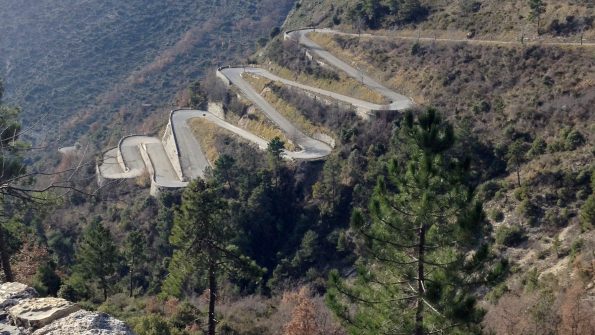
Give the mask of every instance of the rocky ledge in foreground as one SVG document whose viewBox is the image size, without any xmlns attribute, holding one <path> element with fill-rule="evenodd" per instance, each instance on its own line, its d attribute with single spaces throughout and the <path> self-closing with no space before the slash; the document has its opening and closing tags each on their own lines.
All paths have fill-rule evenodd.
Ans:
<svg viewBox="0 0 595 335">
<path fill-rule="evenodd" d="M 135 335 L 123 322 L 103 313 L 80 310 L 80 306 L 61 298 L 38 298 L 37 292 L 32 288 L 20 283 L 2 283 L 0 287 L 0 335 L 69 335 L 73 334 L 90 335 Z"/>
</svg>

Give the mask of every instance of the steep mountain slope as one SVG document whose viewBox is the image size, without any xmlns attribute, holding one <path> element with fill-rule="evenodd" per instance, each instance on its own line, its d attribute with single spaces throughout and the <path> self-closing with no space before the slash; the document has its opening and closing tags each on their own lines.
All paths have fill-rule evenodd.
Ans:
<svg viewBox="0 0 595 335">
<path fill-rule="evenodd" d="M 466 150 L 480 165 L 479 190 L 495 242 L 493 251 L 508 261 L 505 267 L 506 280 L 482 296 L 487 313 L 484 324 L 487 329 L 499 334 L 542 333 L 558 334 L 592 332 L 595 322 L 593 315 L 594 273 L 592 251 L 595 245 L 593 203 L 595 97 L 594 46 L 579 46 L 580 42 L 593 42 L 593 3 L 588 1 L 546 1 L 537 32 L 537 20 L 530 15 L 529 1 L 347 1 L 345 7 L 329 1 L 305 1 L 295 9 L 285 23 L 292 27 L 310 25 L 370 33 L 387 37 L 313 35 L 314 40 L 344 60 L 382 79 L 390 88 L 411 96 L 422 106 L 437 106 L 459 129 L 467 144 Z M 426 12 L 411 20 L 405 20 L 398 13 L 386 15 L 374 9 L 396 3 L 400 5 L 418 3 Z M 574 45 L 552 46 L 540 42 L 566 42 Z M 476 43 L 477 39 L 496 41 L 492 43 Z M 476 33 L 464 43 L 470 30 Z M 417 40 L 417 36 L 431 38 Z"/>
<path fill-rule="evenodd" d="M 48 1 L 25 1 L 1 0 L 2 18 L 0 22 L 0 75 L 4 80 L 7 101 L 23 107 L 26 126 L 32 126 L 43 115 L 44 125 L 37 125 L 38 134 L 50 130 L 55 133 L 59 129 L 68 138 L 75 139 L 87 132 L 94 122 L 98 128 L 109 122 L 112 111 L 135 114 L 135 120 L 122 127 L 136 126 L 148 112 L 141 105 L 161 106 L 168 104 L 176 92 L 217 64 L 224 63 L 253 49 L 259 37 L 267 37 L 271 28 L 279 24 L 291 5 L 291 1 L 166 1 L 88 1 L 70 0 Z"/>
<path fill-rule="evenodd" d="M 407 30 L 415 36 L 419 33 L 429 36 L 460 37 L 464 38 L 469 31 L 474 31 L 477 37 L 496 39 L 518 40 L 522 36 L 531 39 L 537 38 L 537 20 L 532 17 L 529 1 L 523 0 L 502 1 L 496 0 L 485 0 L 481 1 L 471 0 L 444 1 L 428 0 L 370 0 L 366 1 L 352 0 L 342 1 L 340 5 L 334 1 L 320 0 L 302 0 L 287 20 L 286 26 L 293 28 L 311 25 L 321 27 L 340 26 L 344 29 L 355 29 L 369 27 L 376 29 L 399 30 Z M 581 33 L 585 39 L 593 41 L 595 34 L 593 29 L 594 6 L 592 1 L 586 0 L 565 1 L 561 0 L 544 1 L 544 12 L 539 16 L 540 38 L 552 38 L 579 41 Z"/>
</svg>

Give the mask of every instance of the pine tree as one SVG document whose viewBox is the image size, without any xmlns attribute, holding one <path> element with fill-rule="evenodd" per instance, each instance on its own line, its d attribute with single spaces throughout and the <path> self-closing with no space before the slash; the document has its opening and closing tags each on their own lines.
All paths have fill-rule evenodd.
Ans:
<svg viewBox="0 0 595 335">
<path fill-rule="evenodd" d="M 21 128 L 19 121 L 19 109 L 7 106 L 2 104 L 3 88 L 2 82 L 0 80 L 0 147 L 1 151 L 0 158 L 0 203 L 5 207 L 6 203 L 12 198 L 22 199 L 27 197 L 26 193 L 12 187 L 13 183 L 26 173 L 26 168 L 24 164 L 20 149 L 23 145 L 19 140 Z M 8 232 L 0 223 L 0 264 L 4 273 L 4 280 L 13 282 L 14 278 L 10 262 L 11 252 L 9 245 Z M 7 208 L 2 208 L 3 213 Z"/>
<path fill-rule="evenodd" d="M 125 255 L 128 263 L 130 279 L 129 284 L 129 296 L 132 297 L 134 289 L 134 279 L 135 273 L 143 262 L 144 262 L 146 257 L 145 252 L 145 247 L 147 243 L 145 236 L 143 235 L 141 231 L 136 230 L 129 233 L 126 240 L 125 245 Z"/>
<path fill-rule="evenodd" d="M 540 33 L 540 22 L 541 16 L 546 10 L 546 3 L 542 0 L 529 0 L 530 14 L 531 21 L 532 20 L 536 20 L 537 24 L 537 30 L 538 36 Z"/>
<path fill-rule="evenodd" d="M 229 223 L 228 214 L 228 206 L 217 187 L 199 179 L 191 182 L 183 193 L 182 204 L 180 208 L 176 213 L 170 241 L 175 248 L 170 267 L 170 273 L 164 284 L 164 291 L 173 295 L 180 296 L 184 290 L 185 285 L 196 276 L 203 278 L 206 277 L 209 292 L 208 335 L 214 335 L 217 323 L 215 315 L 215 310 L 218 291 L 217 277 L 225 273 L 248 272 L 260 274 L 260 270 L 254 262 L 239 253 L 237 247 L 230 243 L 234 235 L 234 230 Z"/>
<path fill-rule="evenodd" d="M 104 301 L 108 295 L 108 291 L 111 285 L 112 277 L 116 272 L 117 265 L 119 261 L 119 254 L 110 232 L 107 228 L 102 225 L 101 220 L 98 218 L 91 222 L 85 231 L 77 253 L 77 264 L 74 271 L 78 273 L 84 278 L 88 280 L 97 281 L 103 292 Z"/>
<path fill-rule="evenodd" d="M 486 249 L 480 248 L 483 214 L 481 205 L 473 200 L 473 194 L 467 184 L 465 164 L 449 155 L 455 140 L 452 128 L 435 110 L 429 109 L 415 121 L 411 114 L 407 115 L 401 128 L 402 139 L 406 148 L 407 161 L 390 159 L 387 174 L 379 177 L 369 207 L 369 219 L 362 211 L 354 210 L 352 227 L 362 238 L 361 258 L 358 262 L 358 275 L 355 280 L 342 281 L 337 271 L 331 273 L 331 287 L 327 296 L 328 305 L 345 321 L 352 334 L 424 334 L 441 332 L 458 334 L 472 329 L 481 319 L 482 313 L 475 309 L 475 301 L 469 294 L 465 274 L 481 264 L 480 260 Z M 346 305 L 351 303 L 357 306 L 355 312 Z M 471 251 L 482 250 L 471 257 Z"/>
</svg>

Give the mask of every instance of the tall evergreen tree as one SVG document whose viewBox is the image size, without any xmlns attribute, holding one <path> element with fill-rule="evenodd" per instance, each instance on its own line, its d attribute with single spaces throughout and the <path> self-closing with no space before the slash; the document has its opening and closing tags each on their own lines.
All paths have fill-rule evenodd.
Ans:
<svg viewBox="0 0 595 335">
<path fill-rule="evenodd" d="M 186 284 L 197 276 L 203 278 L 208 282 L 209 298 L 208 323 L 207 335 L 215 335 L 217 322 L 215 315 L 215 310 L 218 291 L 218 276 L 245 271 L 259 272 L 259 269 L 254 262 L 239 253 L 237 247 L 230 243 L 234 236 L 234 230 L 229 223 L 227 203 L 222 197 L 218 188 L 199 179 L 190 183 L 184 192 L 180 209 L 176 213 L 170 241 L 175 248 L 170 267 L 170 273 L 164 284 L 164 291 L 173 295 L 180 296 Z"/>
<path fill-rule="evenodd" d="M 483 214 L 481 205 L 473 200 L 473 193 L 467 184 L 465 164 L 450 155 L 454 140 L 452 127 L 434 110 L 430 109 L 414 121 L 412 114 L 408 114 L 401 129 L 402 140 L 406 146 L 405 163 L 394 158 L 389 161 L 386 176 L 380 176 L 369 204 L 369 218 L 359 210 L 354 211 L 352 228 L 360 234 L 363 242 L 356 279 L 343 281 L 335 270 L 331 275 L 331 286 L 327 299 L 330 306 L 338 315 L 347 320 L 346 325 L 353 334 L 397 334 L 462 333 L 474 331 L 483 314 L 475 308 L 475 300 L 470 296 L 465 274 L 481 264 L 480 260 L 485 251 L 481 244 Z M 357 304 L 355 311 L 346 306 L 351 303 Z M 483 250 L 472 257 L 472 251 Z"/>
<path fill-rule="evenodd" d="M 134 289 L 134 278 L 136 273 L 141 265 L 145 260 L 146 256 L 145 253 L 145 249 L 147 242 L 145 237 L 141 231 L 135 230 L 128 234 L 125 244 L 125 255 L 128 263 L 130 280 L 129 283 L 129 296 L 132 297 Z"/>
<path fill-rule="evenodd" d="M 111 285 L 112 279 L 111 277 L 115 275 L 120 256 L 117 249 L 110 231 L 102 224 L 100 219 L 96 217 L 89 225 L 84 232 L 77 254 L 77 264 L 74 270 L 83 277 L 88 280 L 98 281 L 99 286 L 103 293 L 104 300 L 106 300 L 108 295 L 108 291 Z"/>
<path fill-rule="evenodd" d="M 537 33 L 539 36 L 540 32 L 540 25 L 541 15 L 545 13 L 546 9 L 546 3 L 542 0 L 529 0 L 530 14 L 530 18 L 531 20 L 535 20 L 537 24 Z"/>
</svg>

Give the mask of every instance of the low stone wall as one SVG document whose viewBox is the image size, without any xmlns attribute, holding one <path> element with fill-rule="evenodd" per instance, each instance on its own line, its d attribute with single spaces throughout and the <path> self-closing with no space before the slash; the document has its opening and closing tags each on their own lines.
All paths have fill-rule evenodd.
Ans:
<svg viewBox="0 0 595 335">
<path fill-rule="evenodd" d="M 221 70 L 226 67 L 221 67 L 216 70 L 216 76 L 223 81 L 226 85 L 227 86 L 231 86 L 231 82 L 221 71 Z"/>
<path fill-rule="evenodd" d="M 168 122 L 162 141 L 165 151 L 178 177 L 182 181 L 184 181 L 184 177 L 181 165 L 179 152 L 178 147 L 175 136 L 175 132 L 173 128 L 172 119 L 174 111 L 173 110 L 170 114 L 169 122 Z"/>
<path fill-rule="evenodd" d="M 209 101 L 207 110 L 212 114 L 221 119 L 225 120 L 225 113 L 223 108 L 223 104 L 219 102 L 215 103 L 214 102 L 210 102 Z"/>
<path fill-rule="evenodd" d="M 316 133 L 311 137 L 313 138 L 320 141 L 325 143 L 332 147 L 330 148 L 335 148 L 335 139 L 328 135 L 323 133 Z"/>
</svg>

